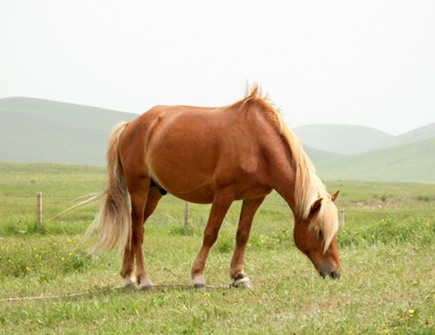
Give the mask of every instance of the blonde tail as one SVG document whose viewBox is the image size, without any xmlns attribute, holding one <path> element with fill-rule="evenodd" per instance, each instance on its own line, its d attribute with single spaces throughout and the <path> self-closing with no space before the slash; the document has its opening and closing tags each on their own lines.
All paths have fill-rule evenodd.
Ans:
<svg viewBox="0 0 435 335">
<path fill-rule="evenodd" d="M 129 211 L 128 192 L 124 176 L 123 168 L 120 161 L 118 149 L 119 137 L 129 122 L 122 122 L 115 127 L 110 136 L 107 152 L 108 185 L 105 194 L 106 196 L 105 203 L 84 235 L 84 239 L 87 239 L 93 231 L 98 231 L 98 240 L 91 249 L 91 253 L 100 252 L 113 249 L 117 242 L 120 241 L 120 250 L 127 245 L 131 230 L 131 220 Z"/>
</svg>

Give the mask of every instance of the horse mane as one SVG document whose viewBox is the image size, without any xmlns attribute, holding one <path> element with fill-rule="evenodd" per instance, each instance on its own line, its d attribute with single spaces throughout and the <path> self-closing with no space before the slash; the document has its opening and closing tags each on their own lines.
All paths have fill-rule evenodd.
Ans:
<svg viewBox="0 0 435 335">
<path fill-rule="evenodd" d="M 280 110 L 273 104 L 267 95 L 263 94 L 258 85 L 254 85 L 251 89 L 247 86 L 245 98 L 233 105 L 240 104 L 241 107 L 248 104 L 255 104 L 263 112 L 279 134 L 283 141 L 290 151 L 291 155 L 292 163 L 295 169 L 295 187 L 294 194 L 295 206 L 294 210 L 296 215 L 300 216 L 303 219 L 307 219 L 310 213 L 311 207 L 317 199 L 323 198 L 321 207 L 316 220 L 312 220 L 309 229 L 316 231 L 322 230 L 325 242 L 324 247 L 324 252 L 328 249 L 330 244 L 338 229 L 338 225 L 337 209 L 323 183 L 317 175 L 316 170 L 310 159 L 305 152 L 299 139 L 288 127 L 283 120 L 280 114 Z"/>
</svg>

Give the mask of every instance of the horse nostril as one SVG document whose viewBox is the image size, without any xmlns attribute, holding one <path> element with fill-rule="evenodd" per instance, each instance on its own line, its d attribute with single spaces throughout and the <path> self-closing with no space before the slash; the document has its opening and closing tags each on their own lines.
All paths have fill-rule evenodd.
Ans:
<svg viewBox="0 0 435 335">
<path fill-rule="evenodd" d="M 324 279 L 325 279 L 326 275 L 327 274 L 323 271 L 319 271 L 320 276 Z"/>
<path fill-rule="evenodd" d="M 333 271 L 330 273 L 331 278 L 334 279 L 339 279 L 341 275 L 340 274 L 339 272 Z"/>
</svg>

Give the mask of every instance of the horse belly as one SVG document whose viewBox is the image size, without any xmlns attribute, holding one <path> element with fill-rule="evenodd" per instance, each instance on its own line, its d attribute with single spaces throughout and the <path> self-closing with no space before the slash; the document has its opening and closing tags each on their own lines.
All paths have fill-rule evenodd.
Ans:
<svg viewBox="0 0 435 335">
<path fill-rule="evenodd" d="M 164 188 L 170 193 L 182 199 L 193 202 L 202 203 L 208 203 L 212 202 L 215 191 L 215 182 L 214 177 L 217 164 L 217 149 L 213 142 L 200 134 L 187 134 L 185 129 L 181 132 L 171 131 L 163 134 L 150 141 L 146 155 L 146 160 L 151 176 Z"/>
</svg>

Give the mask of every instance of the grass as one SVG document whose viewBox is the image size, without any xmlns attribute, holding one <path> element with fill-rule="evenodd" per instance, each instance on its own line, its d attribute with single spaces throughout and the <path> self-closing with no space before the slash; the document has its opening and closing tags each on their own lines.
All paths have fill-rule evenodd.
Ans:
<svg viewBox="0 0 435 335">
<path fill-rule="evenodd" d="M 1 301 L 0 306 L 0 334 L 239 334 L 433 334 L 435 322 L 435 272 L 433 267 L 435 250 L 435 185 L 393 183 L 327 182 L 329 191 L 342 190 L 336 204 L 345 214 L 345 224 L 337 237 L 343 265 L 343 277 L 337 281 L 319 279 L 308 261 L 296 248 L 292 240 L 292 213 L 276 193 L 270 195 L 257 213 L 247 251 L 245 268 L 255 286 L 255 290 L 228 289 L 228 272 L 240 203 L 235 203 L 226 217 L 217 243 L 210 253 L 206 269 L 206 280 L 216 288 L 198 292 L 189 288 L 189 269 L 201 242 L 201 236 L 210 206 L 190 205 L 190 233 L 184 236 L 182 226 L 184 203 L 170 196 L 165 197 L 153 217 L 147 222 L 144 247 L 148 271 L 153 281 L 161 286 L 152 291 L 141 292 L 120 288 L 120 258 L 115 250 L 92 258 L 86 254 L 86 246 L 79 244 L 81 234 L 99 207 L 97 203 L 48 222 L 47 220 L 76 202 L 79 196 L 101 191 L 104 186 L 105 169 L 81 166 L 0 164 L 0 298 L 54 296 L 46 300 Z M 36 191 L 42 191 L 44 196 L 44 232 L 37 232 L 35 226 Z"/>
</svg>

